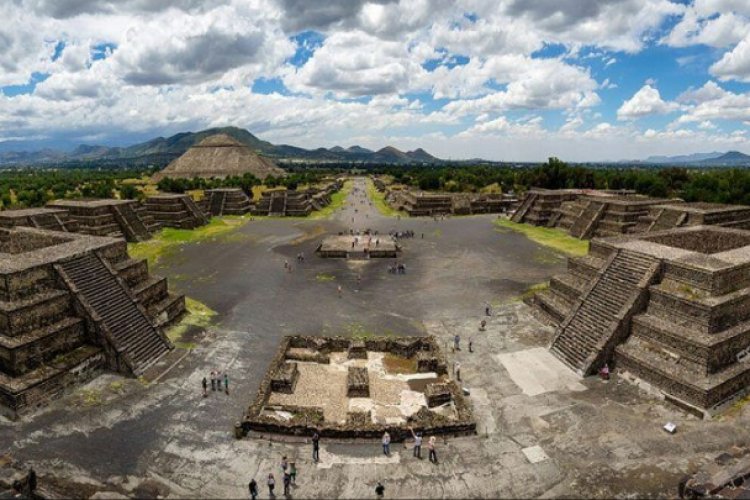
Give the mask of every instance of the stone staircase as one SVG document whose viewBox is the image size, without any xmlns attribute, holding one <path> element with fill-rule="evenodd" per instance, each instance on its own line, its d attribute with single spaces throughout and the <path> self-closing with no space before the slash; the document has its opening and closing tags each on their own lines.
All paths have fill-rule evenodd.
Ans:
<svg viewBox="0 0 750 500">
<path fill-rule="evenodd" d="M 210 207 L 210 213 L 214 216 L 219 216 L 223 215 L 223 212 L 226 195 L 224 192 L 219 191 L 211 192 Z"/>
<path fill-rule="evenodd" d="M 648 230 L 650 232 L 676 228 L 682 225 L 687 218 L 687 214 L 684 212 L 676 210 L 668 210 L 662 209 L 650 226 Z"/>
<path fill-rule="evenodd" d="M 101 321 L 111 337 L 109 342 L 134 375 L 140 375 L 171 348 L 168 342 L 154 326 L 126 289 L 99 257 L 92 254 L 86 254 L 61 263 L 60 267 L 66 278 L 78 289 L 79 297 Z"/>
<path fill-rule="evenodd" d="M 140 218 L 138 214 L 134 211 L 130 204 L 113 204 L 111 207 L 113 215 L 122 230 L 127 241 L 144 241 L 150 239 L 151 235 L 149 230 Z"/>
<path fill-rule="evenodd" d="M 605 208 L 605 204 L 593 201 L 589 201 L 579 217 L 574 222 L 570 229 L 570 235 L 577 238 L 586 239 L 590 236 L 593 226 L 602 215 Z"/>
<path fill-rule="evenodd" d="M 192 199 L 190 196 L 184 196 L 182 200 L 186 208 L 191 214 L 199 223 L 201 225 L 209 223 L 209 219 L 203 212 Z"/>
<path fill-rule="evenodd" d="M 537 198 L 537 194 L 531 193 L 526 196 L 524 201 L 511 218 L 512 222 L 520 223 L 524 221 L 523 220 L 526 214 Z"/>
<path fill-rule="evenodd" d="M 581 375 L 586 375 L 599 368 L 599 364 L 607 360 L 618 343 L 622 341 L 618 336 L 634 314 L 644 307 L 647 294 L 647 288 L 658 271 L 659 263 L 653 258 L 625 250 L 618 250 L 611 257 L 591 286 L 558 329 L 550 348 L 553 353 Z"/>
</svg>

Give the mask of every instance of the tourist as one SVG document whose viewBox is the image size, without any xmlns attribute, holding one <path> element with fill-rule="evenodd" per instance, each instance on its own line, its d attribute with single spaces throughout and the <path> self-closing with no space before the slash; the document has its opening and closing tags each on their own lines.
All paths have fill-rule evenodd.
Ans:
<svg viewBox="0 0 750 500">
<path fill-rule="evenodd" d="M 468 344 L 468 351 L 471 353 L 473 353 L 473 341 L 472 337 L 469 337 Z"/>
<path fill-rule="evenodd" d="M 216 389 L 216 376 L 214 371 L 213 370 L 210 372 L 210 376 L 212 391 L 215 391 Z"/>
<path fill-rule="evenodd" d="M 285 260 L 284 263 L 284 268 L 288 270 L 289 264 L 288 260 Z"/>
<path fill-rule="evenodd" d="M 275 498 L 274 490 L 275 486 L 275 479 L 272 473 L 269 473 L 267 483 L 269 491 L 269 496 L 273 498 Z"/>
<path fill-rule="evenodd" d="M 342 296 L 342 286 L 340 285 L 338 285 L 337 289 L 339 298 L 343 297 Z"/>
<path fill-rule="evenodd" d="M 390 445 L 391 439 L 390 434 L 386 431 L 385 431 L 382 437 L 382 441 L 383 451 L 386 456 L 390 456 Z"/>
<path fill-rule="evenodd" d="M 486 304 L 485 307 L 485 315 L 487 316 L 491 316 L 491 306 L 488 304 Z"/>
<path fill-rule="evenodd" d="M 605 381 L 609 380 L 610 376 L 610 371 L 607 363 L 605 363 L 602 367 L 599 372 L 600 378 Z"/>
<path fill-rule="evenodd" d="M 435 443 L 436 439 L 434 435 L 430 437 L 428 441 L 429 459 L 431 463 L 435 464 L 439 463 L 438 462 L 435 446 Z"/>
<path fill-rule="evenodd" d="M 225 392 L 228 396 L 229 393 L 228 384 L 229 384 L 228 375 L 225 371 L 223 376 L 224 378 Z"/>
<path fill-rule="evenodd" d="M 317 431 L 315 431 L 312 438 L 313 450 L 313 460 L 317 463 L 319 460 L 319 443 L 320 437 Z"/>
<path fill-rule="evenodd" d="M 481 320 L 480 324 L 479 331 L 485 331 L 486 327 L 486 320 Z"/>
<path fill-rule="evenodd" d="M 375 490 L 377 498 L 383 499 L 384 495 L 384 491 L 385 489 L 381 482 L 378 482 L 376 487 Z"/>
<path fill-rule="evenodd" d="M 207 378 L 204 376 L 202 380 L 203 396 L 203 397 L 207 397 Z"/>
<path fill-rule="evenodd" d="M 283 493 L 285 497 L 289 497 L 289 488 L 291 483 L 290 474 L 286 471 L 283 475 L 283 483 L 284 491 Z"/>
<path fill-rule="evenodd" d="M 460 335 L 458 334 L 457 333 L 454 337 L 454 350 L 458 351 L 462 350 L 460 348 Z"/>
<path fill-rule="evenodd" d="M 456 379 L 457 381 L 461 381 L 460 372 L 461 367 L 460 362 L 456 361 L 454 366 L 454 370 L 456 375 Z"/>
<path fill-rule="evenodd" d="M 415 433 L 413 429 L 410 426 L 410 430 L 414 439 L 413 456 L 421 460 L 421 453 L 422 437 L 421 433 Z"/>
<path fill-rule="evenodd" d="M 258 494 L 258 490 L 257 483 L 254 478 L 248 483 L 249 492 L 251 499 L 251 500 L 255 500 L 257 498 Z"/>
<path fill-rule="evenodd" d="M 32 466 L 29 470 L 27 479 L 28 493 L 29 497 L 32 498 L 34 497 L 34 493 L 37 487 L 37 476 Z"/>
<path fill-rule="evenodd" d="M 289 464 L 289 473 L 291 480 L 291 484 L 296 487 L 296 478 L 297 472 L 296 463 L 292 460 Z"/>
<path fill-rule="evenodd" d="M 283 473 L 286 473 L 288 468 L 288 461 L 286 456 L 284 456 L 282 457 L 281 468 Z"/>
<path fill-rule="evenodd" d="M 217 391 L 221 391 L 222 382 L 221 379 L 221 375 L 219 370 L 216 370 L 215 372 L 216 384 L 216 389 Z"/>
</svg>

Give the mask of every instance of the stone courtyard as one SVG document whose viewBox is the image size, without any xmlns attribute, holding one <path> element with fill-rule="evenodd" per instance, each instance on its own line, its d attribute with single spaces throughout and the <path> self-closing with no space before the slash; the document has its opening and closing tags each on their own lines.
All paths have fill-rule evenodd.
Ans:
<svg viewBox="0 0 750 500">
<path fill-rule="evenodd" d="M 444 219 L 383 217 L 368 203 L 364 179 L 357 179 L 346 205 L 329 220 L 253 220 L 235 230 L 231 238 L 216 238 L 185 246 L 161 258 L 152 271 L 169 278 L 170 289 L 205 303 L 219 314 L 211 325 L 190 328 L 157 375 L 147 373 L 141 381 L 108 372 L 19 421 L 0 420 L 0 439 L 5 457 L 36 468 L 41 483 L 70 496 L 89 497 L 100 492 L 133 496 L 247 498 L 247 482 L 254 477 L 261 486 L 261 498 L 267 497 L 263 479 L 272 471 L 280 482 L 279 463 L 284 454 L 297 462 L 297 487 L 291 491 L 295 498 L 373 497 L 375 484 L 382 480 L 388 497 L 674 497 L 679 479 L 712 461 L 716 455 L 748 440 L 749 411 L 742 400 L 716 417 L 700 420 L 622 378 L 616 370 L 609 381 L 580 377 L 548 351 L 555 329 L 539 321 L 535 311 L 520 300 L 526 289 L 566 270 L 566 257 L 515 232 L 501 232 L 492 225 L 494 214 Z M 319 463 L 312 462 L 308 437 L 263 433 L 236 439 L 233 431 L 251 403 L 284 336 L 363 337 L 376 335 L 410 337 L 434 336 L 446 358 L 449 374 L 458 361 L 476 426 L 476 435 L 440 437 L 437 442 L 438 465 L 411 457 L 410 441 L 393 445 L 391 456 L 384 456 L 378 441 L 322 438 Z M 308 259 L 288 273 L 283 266 L 301 252 L 312 256 L 323 235 L 349 231 L 353 227 L 370 227 L 382 233 L 411 230 L 425 236 L 403 241 L 406 274 L 389 274 L 387 261 L 376 260 Z M 214 369 L 229 374 L 229 394 L 210 390 L 204 399 L 200 383 Z M 669 421 L 678 427 L 673 435 L 661 429 Z M 451 350 L 456 333 L 460 336 L 460 351 Z M 492 304 L 492 316 L 484 316 L 484 303 Z M 302 369 L 296 384 L 305 384 Z"/>
</svg>

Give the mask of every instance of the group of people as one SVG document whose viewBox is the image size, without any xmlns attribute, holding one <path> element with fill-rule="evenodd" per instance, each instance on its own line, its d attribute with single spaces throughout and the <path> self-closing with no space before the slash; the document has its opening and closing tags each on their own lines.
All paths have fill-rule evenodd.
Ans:
<svg viewBox="0 0 750 500">
<path fill-rule="evenodd" d="M 210 383 L 212 391 L 222 391 L 222 383 L 223 381 L 224 391 L 228 396 L 229 392 L 229 379 L 228 375 L 225 370 L 222 374 L 222 372 L 218 370 L 212 370 L 210 373 Z M 204 376 L 202 380 L 203 397 L 208 397 L 208 379 Z"/>
<path fill-rule="evenodd" d="M 389 232 L 390 236 L 395 239 L 401 239 L 414 238 L 415 236 L 415 232 L 411 230 L 401 231 L 397 231 L 393 230 Z M 422 238 L 424 238 L 424 234 L 422 232 Z"/>
<path fill-rule="evenodd" d="M 281 470 L 283 490 L 283 495 L 289 498 L 291 486 L 296 486 L 297 467 L 295 461 L 289 461 L 286 456 L 283 456 L 280 466 Z M 270 498 L 275 498 L 275 492 L 276 480 L 273 473 L 269 473 L 266 482 L 269 492 Z M 248 484 L 248 488 L 251 499 L 254 500 L 258 497 L 258 485 L 254 477 Z"/>
<path fill-rule="evenodd" d="M 423 437 L 422 432 L 415 432 L 413 428 L 409 428 L 414 440 L 413 452 L 413 456 L 419 459 L 422 459 L 421 452 Z M 427 446 L 429 453 L 429 461 L 434 464 L 438 463 L 436 448 L 436 438 L 433 434 L 428 440 Z M 384 456 L 390 456 L 390 451 L 391 437 L 387 430 L 385 431 L 381 439 Z"/>
<path fill-rule="evenodd" d="M 406 269 L 404 263 L 394 262 L 389 266 L 388 271 L 389 273 L 394 274 L 404 274 L 406 273 Z"/>
</svg>

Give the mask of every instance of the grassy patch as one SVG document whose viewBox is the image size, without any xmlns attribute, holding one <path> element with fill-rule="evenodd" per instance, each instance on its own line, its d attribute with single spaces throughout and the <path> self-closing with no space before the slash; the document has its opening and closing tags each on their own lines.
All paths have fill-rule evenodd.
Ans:
<svg viewBox="0 0 750 500">
<path fill-rule="evenodd" d="M 186 305 L 187 313 L 180 322 L 170 327 L 166 332 L 167 336 L 178 348 L 191 349 L 197 346 L 193 343 L 181 341 L 182 336 L 192 327 L 197 327 L 205 329 L 211 326 L 215 319 L 217 312 L 213 310 L 206 305 L 196 300 L 186 297 Z"/>
<path fill-rule="evenodd" d="M 352 181 L 347 180 L 339 191 L 336 192 L 331 195 L 331 203 L 322 209 L 314 212 L 308 217 L 311 219 L 324 219 L 329 217 L 337 210 L 343 207 L 344 203 L 352 188 Z"/>
<path fill-rule="evenodd" d="M 366 182 L 367 184 L 366 190 L 368 196 L 372 202 L 374 207 L 378 210 L 380 214 L 389 217 L 395 217 L 400 216 L 405 217 L 409 215 L 404 212 L 396 210 L 389 205 L 385 200 L 385 194 L 376 189 L 372 179 L 368 178 Z"/>
<path fill-rule="evenodd" d="M 335 280 L 336 279 L 334 275 L 329 274 L 325 273 L 318 273 L 315 278 L 317 282 L 330 282 Z"/>
<path fill-rule="evenodd" d="M 560 229 L 552 228 L 540 227 L 519 223 L 515 223 L 507 219 L 495 219 L 494 224 L 503 230 L 512 230 L 523 234 L 531 240 L 537 243 L 554 249 L 570 256 L 583 256 L 587 254 L 589 245 L 588 241 L 582 240 L 570 236 Z"/>
<path fill-rule="evenodd" d="M 516 300 L 521 301 L 527 300 L 539 292 L 549 289 L 549 282 L 544 282 L 533 285 L 523 292 L 523 293 L 516 297 Z"/>
<path fill-rule="evenodd" d="M 390 374 L 413 374 L 417 372 L 417 364 L 416 357 L 412 359 L 406 358 L 390 353 L 385 353 L 383 360 L 383 364 L 387 373 Z"/>
<path fill-rule="evenodd" d="M 242 226 L 250 220 L 250 216 L 225 216 L 221 217 L 213 217 L 208 224 L 195 229 L 164 228 L 148 241 L 128 244 L 128 251 L 131 257 L 137 259 L 146 258 L 152 267 L 159 259 L 174 252 L 177 247 L 184 244 L 220 239 L 227 242 L 237 241 L 243 239 L 244 235 L 231 233 L 236 229 Z"/>
</svg>

